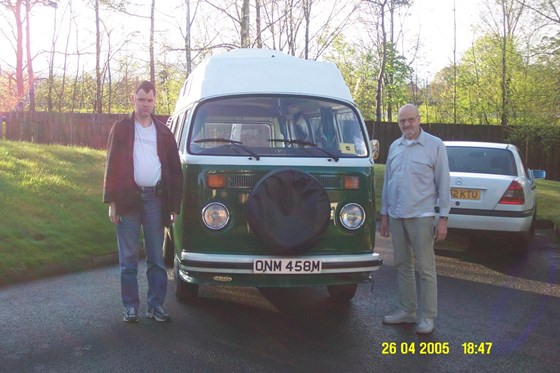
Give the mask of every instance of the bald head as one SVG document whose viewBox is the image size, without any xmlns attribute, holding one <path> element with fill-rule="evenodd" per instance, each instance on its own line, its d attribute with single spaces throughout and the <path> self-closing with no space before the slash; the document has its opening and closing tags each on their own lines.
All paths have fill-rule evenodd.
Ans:
<svg viewBox="0 0 560 373">
<path fill-rule="evenodd" d="M 404 105 L 399 109 L 398 113 L 399 119 L 402 111 L 405 111 L 410 113 L 414 112 L 416 116 L 419 116 L 419 112 L 417 107 L 414 105 L 409 103 Z"/>
</svg>

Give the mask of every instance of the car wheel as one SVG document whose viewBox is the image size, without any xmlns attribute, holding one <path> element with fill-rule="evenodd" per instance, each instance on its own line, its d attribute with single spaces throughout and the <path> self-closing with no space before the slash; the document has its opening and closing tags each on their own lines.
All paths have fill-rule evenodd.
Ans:
<svg viewBox="0 0 560 373">
<path fill-rule="evenodd" d="M 356 292 L 357 288 L 357 284 L 351 284 L 347 285 L 330 285 L 326 287 L 332 299 L 338 302 L 349 302 L 354 296 Z"/>
<path fill-rule="evenodd" d="M 320 182 L 307 173 L 291 169 L 280 169 L 269 173 L 261 178 L 254 187 L 249 196 L 247 203 L 247 219 L 252 232 L 259 238 L 270 251 L 277 255 L 290 255 L 300 253 L 309 249 L 321 239 L 327 230 L 330 220 L 330 202 L 327 194 Z"/>
<path fill-rule="evenodd" d="M 170 227 L 169 229 L 165 229 L 164 238 L 163 248 L 163 252 L 164 264 L 169 268 L 173 267 L 175 254 L 174 251 L 174 243 L 172 237 L 172 231 Z"/>
<path fill-rule="evenodd" d="M 199 285 L 186 282 L 182 280 L 179 274 L 178 263 L 177 259 L 174 262 L 174 269 L 175 281 L 176 287 L 175 294 L 178 299 L 183 302 L 188 302 L 193 300 L 198 297 Z"/>
<path fill-rule="evenodd" d="M 532 220 L 530 228 L 530 231 L 529 231 L 531 235 L 534 235 L 536 230 L 536 224 L 537 212 L 536 207 L 535 209 Z"/>
</svg>

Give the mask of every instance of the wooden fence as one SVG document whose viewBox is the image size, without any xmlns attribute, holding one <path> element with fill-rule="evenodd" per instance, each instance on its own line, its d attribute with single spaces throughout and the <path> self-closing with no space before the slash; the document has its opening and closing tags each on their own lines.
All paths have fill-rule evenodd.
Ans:
<svg viewBox="0 0 560 373">
<path fill-rule="evenodd" d="M 0 138 L 19 141 L 26 141 L 38 143 L 84 146 L 105 150 L 108 134 L 114 122 L 125 117 L 130 114 L 99 114 L 28 112 L 0 113 Z M 446 140 L 484 141 L 495 142 L 509 142 L 506 128 L 497 125 L 423 124 L 422 126 L 426 131 Z M 527 142 L 521 143 L 516 143 L 525 157 L 528 167 L 535 169 L 544 169 L 547 173 L 547 179 L 554 180 L 560 180 L 560 148 L 556 148 L 547 154 L 538 143 Z M 373 125 L 373 137 L 379 140 L 381 149 L 378 163 L 385 163 L 389 146 L 397 138 L 401 136 L 397 123 L 383 123 L 374 126 L 372 121 L 365 122 L 371 135 Z M 165 123 L 168 117 L 158 115 L 158 119 Z"/>
<path fill-rule="evenodd" d="M 88 114 L 80 113 L 12 112 L 3 114 L 2 129 L 0 136 L 10 140 L 31 142 L 45 144 L 55 144 L 92 147 L 98 149 L 105 149 L 110 129 L 115 122 L 126 117 L 131 114 Z M 168 116 L 157 116 L 160 121 L 166 122 Z"/>
</svg>

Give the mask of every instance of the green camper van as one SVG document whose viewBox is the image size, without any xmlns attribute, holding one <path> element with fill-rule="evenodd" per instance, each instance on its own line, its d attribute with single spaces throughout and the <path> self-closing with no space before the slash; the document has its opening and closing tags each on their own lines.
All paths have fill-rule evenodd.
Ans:
<svg viewBox="0 0 560 373">
<path fill-rule="evenodd" d="M 375 206 L 373 164 L 374 143 L 369 140 L 364 121 L 356 107 L 339 71 L 333 63 L 304 60 L 275 51 L 256 49 L 239 49 L 220 55 L 209 57 L 194 70 L 183 86 L 168 125 L 175 134 L 184 174 L 183 211 L 166 236 L 164 254 L 169 264 L 173 263 L 177 298 L 187 301 L 197 296 L 200 285 L 228 285 L 258 287 L 283 287 L 326 286 L 331 298 L 348 302 L 354 295 L 358 284 L 372 281 L 371 272 L 381 267 L 383 261 L 375 251 Z"/>
</svg>

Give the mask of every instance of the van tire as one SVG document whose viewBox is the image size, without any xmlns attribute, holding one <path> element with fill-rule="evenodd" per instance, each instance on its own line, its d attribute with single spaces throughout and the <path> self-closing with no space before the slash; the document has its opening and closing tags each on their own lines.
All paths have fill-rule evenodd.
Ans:
<svg viewBox="0 0 560 373">
<path fill-rule="evenodd" d="M 277 255 L 291 255 L 303 252 L 314 246 L 326 233 L 330 220 L 330 202 L 327 194 L 319 181 L 309 174 L 298 170 L 285 168 L 270 172 L 261 178 L 255 185 L 249 196 L 247 203 L 247 220 L 252 231 L 265 245 L 271 252 Z"/>
<path fill-rule="evenodd" d="M 183 302 L 189 302 L 197 298 L 199 290 L 199 284 L 193 284 L 183 281 L 179 275 L 178 262 L 176 259 L 173 266 L 174 270 L 176 288 L 175 290 L 175 294 L 178 299 Z"/>
<path fill-rule="evenodd" d="M 342 303 L 351 301 L 355 294 L 357 289 L 357 284 L 349 284 L 345 285 L 330 285 L 326 287 L 332 299 L 338 302 Z"/>
</svg>

